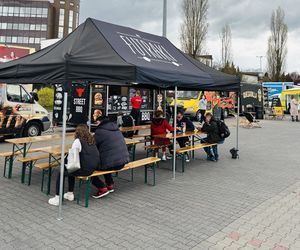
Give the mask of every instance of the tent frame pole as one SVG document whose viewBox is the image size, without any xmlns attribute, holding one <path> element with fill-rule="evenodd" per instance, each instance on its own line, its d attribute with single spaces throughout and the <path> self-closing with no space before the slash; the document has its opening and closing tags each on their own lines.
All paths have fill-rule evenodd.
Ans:
<svg viewBox="0 0 300 250">
<path fill-rule="evenodd" d="M 177 86 L 175 86 L 174 101 L 174 110 L 173 114 L 174 126 L 174 130 L 173 135 L 174 133 L 173 140 L 173 179 L 177 178 L 176 177 L 176 133 L 177 121 L 176 117 L 177 113 Z"/>
<path fill-rule="evenodd" d="M 92 108 L 92 85 L 90 85 L 92 84 L 88 85 L 89 89 L 89 106 L 88 117 L 89 115 L 88 119 L 89 123 L 88 124 L 89 128 L 89 132 L 91 132 L 92 116 L 91 118 L 92 114 L 92 110 L 91 112 Z"/>
<path fill-rule="evenodd" d="M 236 149 L 239 150 L 239 123 L 240 107 L 240 92 L 237 92 L 237 111 L 236 126 Z"/>
<path fill-rule="evenodd" d="M 66 129 L 67 111 L 68 93 L 67 91 L 64 91 L 63 112 L 63 122 L 62 133 L 61 152 L 60 173 L 60 179 L 59 198 L 59 207 L 58 216 L 57 220 L 63 220 L 62 213 L 63 192 L 64 174 L 64 165 L 65 147 Z"/>
</svg>

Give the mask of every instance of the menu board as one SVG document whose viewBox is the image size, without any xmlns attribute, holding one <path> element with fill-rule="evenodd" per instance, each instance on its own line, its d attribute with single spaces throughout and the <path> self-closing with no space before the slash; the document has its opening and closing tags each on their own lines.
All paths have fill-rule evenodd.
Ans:
<svg viewBox="0 0 300 250">
<path fill-rule="evenodd" d="M 128 109 L 128 105 L 129 101 L 127 96 L 125 96 L 113 95 L 112 97 L 111 95 L 108 101 L 109 106 L 108 109 L 109 110 L 113 112 L 118 112 L 127 111 Z"/>
<path fill-rule="evenodd" d="M 62 84 L 55 84 L 54 87 L 54 98 L 53 115 L 53 121 L 56 122 L 60 122 L 62 121 L 63 109 L 63 89 Z"/>
<path fill-rule="evenodd" d="M 77 83 L 73 83 L 72 85 L 70 103 L 70 113 L 68 118 L 68 122 L 76 124 L 86 123 L 88 120 L 88 103 L 89 95 L 88 86 L 87 84 Z"/>
<path fill-rule="evenodd" d="M 105 86 L 100 84 L 97 84 L 92 86 L 92 115 L 91 119 L 92 123 L 95 123 L 98 117 L 105 116 L 106 96 L 106 90 Z"/>
</svg>

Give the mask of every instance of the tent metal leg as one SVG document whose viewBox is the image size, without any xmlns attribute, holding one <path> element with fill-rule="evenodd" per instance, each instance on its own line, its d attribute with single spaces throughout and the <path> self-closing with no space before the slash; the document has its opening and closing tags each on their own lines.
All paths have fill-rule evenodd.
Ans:
<svg viewBox="0 0 300 250">
<path fill-rule="evenodd" d="M 65 90 L 64 94 L 63 111 L 63 125 L 62 134 L 61 153 L 60 172 L 60 180 L 59 199 L 59 203 L 58 220 L 62 220 L 62 209 L 63 193 L 64 175 L 64 163 L 65 147 L 66 129 L 66 124 L 67 108 L 68 94 Z"/>
<path fill-rule="evenodd" d="M 173 114 L 174 126 L 174 131 L 173 148 L 173 179 L 177 178 L 176 177 L 176 131 L 177 123 L 176 125 L 177 119 L 176 121 L 177 107 L 177 86 L 175 86 L 175 90 L 174 103 L 174 110 Z"/>
</svg>

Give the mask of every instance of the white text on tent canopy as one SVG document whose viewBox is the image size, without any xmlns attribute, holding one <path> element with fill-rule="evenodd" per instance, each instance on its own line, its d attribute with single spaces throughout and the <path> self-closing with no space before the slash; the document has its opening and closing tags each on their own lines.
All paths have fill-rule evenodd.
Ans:
<svg viewBox="0 0 300 250">
<path fill-rule="evenodd" d="M 177 66 L 179 66 L 176 59 L 159 43 L 154 41 L 149 41 L 151 40 L 141 38 L 139 35 L 128 35 L 123 33 L 119 33 L 120 38 L 122 39 L 125 44 L 129 47 L 133 54 L 142 56 L 138 57 L 150 62 L 151 60 L 156 61 L 158 61 L 168 63 L 172 63 Z"/>
</svg>

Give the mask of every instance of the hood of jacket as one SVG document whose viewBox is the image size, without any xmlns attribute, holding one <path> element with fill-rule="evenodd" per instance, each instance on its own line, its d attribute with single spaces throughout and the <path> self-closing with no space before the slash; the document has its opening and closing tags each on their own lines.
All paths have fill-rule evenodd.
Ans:
<svg viewBox="0 0 300 250">
<path fill-rule="evenodd" d="M 118 131 L 119 129 L 116 122 L 109 121 L 105 121 L 105 119 L 97 128 L 97 129 L 101 129 L 109 131 Z"/>
<path fill-rule="evenodd" d="M 153 118 L 152 123 L 157 126 L 161 126 L 163 124 L 164 120 L 164 118 Z"/>
</svg>

